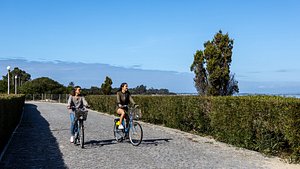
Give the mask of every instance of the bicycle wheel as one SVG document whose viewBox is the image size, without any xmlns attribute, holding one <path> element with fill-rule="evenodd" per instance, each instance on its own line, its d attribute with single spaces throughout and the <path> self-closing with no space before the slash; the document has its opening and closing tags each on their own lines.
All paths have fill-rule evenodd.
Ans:
<svg viewBox="0 0 300 169">
<path fill-rule="evenodd" d="M 76 146 L 79 141 L 79 136 L 80 138 L 79 134 L 79 130 L 78 126 L 79 124 L 78 123 L 80 122 L 76 121 L 75 122 L 74 129 L 73 129 L 75 133 L 74 138 L 74 143 Z"/>
<path fill-rule="evenodd" d="M 84 148 L 84 129 L 83 120 L 80 120 L 80 132 L 79 130 L 80 134 L 80 144 L 81 148 Z"/>
<path fill-rule="evenodd" d="M 114 132 L 114 136 L 117 142 L 122 142 L 123 140 L 123 132 L 121 130 L 117 129 L 116 123 L 114 123 L 114 127 L 113 132 Z"/>
<path fill-rule="evenodd" d="M 79 135 L 78 131 L 76 131 L 74 137 L 74 143 L 76 146 L 79 141 Z"/>
<path fill-rule="evenodd" d="M 129 132 L 129 138 L 132 145 L 137 146 L 141 143 L 143 136 L 143 131 L 141 125 L 137 122 L 133 122 L 133 124 L 130 129 Z"/>
<path fill-rule="evenodd" d="M 76 146 L 78 141 L 79 143 L 79 135 L 78 137 L 79 133 L 77 131 L 74 136 L 74 143 Z"/>
</svg>

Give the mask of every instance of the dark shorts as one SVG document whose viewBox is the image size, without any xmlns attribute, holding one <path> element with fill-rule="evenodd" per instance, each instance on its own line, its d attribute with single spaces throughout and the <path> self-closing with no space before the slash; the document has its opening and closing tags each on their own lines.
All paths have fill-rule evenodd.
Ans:
<svg viewBox="0 0 300 169">
<path fill-rule="evenodd" d="M 121 109 L 123 109 L 127 114 L 128 110 L 128 107 L 124 108 L 119 108 Z M 118 109 L 119 109 L 118 105 L 116 108 L 116 113 Z"/>
</svg>

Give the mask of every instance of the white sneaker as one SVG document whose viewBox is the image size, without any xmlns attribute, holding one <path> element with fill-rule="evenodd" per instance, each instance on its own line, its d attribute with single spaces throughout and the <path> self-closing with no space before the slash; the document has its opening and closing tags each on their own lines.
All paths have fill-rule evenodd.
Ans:
<svg viewBox="0 0 300 169">
<path fill-rule="evenodd" d="M 121 123 L 118 128 L 119 129 L 124 129 L 124 127 Z"/>
<path fill-rule="evenodd" d="M 72 144 L 74 141 L 74 136 L 71 136 L 70 141 Z"/>
</svg>

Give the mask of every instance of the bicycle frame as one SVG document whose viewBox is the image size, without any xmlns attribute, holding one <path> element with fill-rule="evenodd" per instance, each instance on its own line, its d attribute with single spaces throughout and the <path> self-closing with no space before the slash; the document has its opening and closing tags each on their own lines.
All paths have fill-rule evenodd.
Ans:
<svg viewBox="0 0 300 169">
<path fill-rule="evenodd" d="M 127 128 L 125 122 L 123 123 L 125 124 L 124 128 L 124 132 L 125 134 L 129 133 L 130 128 L 132 127 L 133 121 L 134 120 L 131 112 L 129 110 L 129 116 L 128 114 L 129 119 L 129 123 Z M 126 121 L 126 117 L 125 117 L 122 119 Z"/>
<path fill-rule="evenodd" d="M 126 136 L 128 136 L 132 145 L 137 146 L 141 143 L 143 135 L 143 131 L 141 125 L 137 122 L 134 120 L 132 111 L 130 108 L 128 112 L 129 113 L 128 117 L 129 119 L 129 123 L 127 126 L 129 127 L 126 127 L 126 124 L 124 129 L 117 129 L 116 122 L 119 121 L 119 118 L 114 119 L 114 135 L 117 141 L 120 142 L 126 139 Z M 136 134 L 138 137 L 137 139 L 133 138 Z M 125 118 L 124 119 L 125 121 Z"/>
<path fill-rule="evenodd" d="M 84 114 L 85 116 L 84 112 L 82 112 L 78 111 L 78 113 L 75 109 L 75 126 L 76 124 L 75 128 L 77 128 L 77 131 L 75 133 L 75 139 L 74 144 L 77 144 L 77 141 L 79 141 L 81 148 L 84 148 Z"/>
</svg>

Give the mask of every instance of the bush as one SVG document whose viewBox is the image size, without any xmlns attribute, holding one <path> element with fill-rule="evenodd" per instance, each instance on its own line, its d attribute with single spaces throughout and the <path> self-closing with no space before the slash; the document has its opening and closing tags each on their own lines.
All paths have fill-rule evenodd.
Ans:
<svg viewBox="0 0 300 169">
<path fill-rule="evenodd" d="M 243 96 L 239 97 L 235 96 L 217 97 L 185 96 L 133 96 L 135 102 L 141 106 L 143 117 L 143 121 L 155 124 L 159 124 L 165 126 L 199 134 L 211 135 L 216 139 L 234 145 L 261 152 L 267 154 L 276 155 L 289 158 L 291 162 L 300 162 L 300 99 L 269 96 Z M 103 112 L 108 112 L 111 114 L 116 114 L 116 96 L 87 96 L 86 98 L 91 106 L 96 110 Z"/>
<path fill-rule="evenodd" d="M 4 147 L 13 131 L 19 122 L 21 117 L 25 100 L 25 96 L 23 95 L 0 95 L 0 151 L 2 151 L 3 147 Z"/>
<path fill-rule="evenodd" d="M 268 154 L 289 157 L 292 162 L 299 161 L 300 125 L 300 115 L 299 111 L 300 101 L 299 99 L 270 96 L 246 96 L 244 97 L 214 97 L 212 100 L 212 110 L 210 114 L 211 126 L 213 129 L 212 135 L 218 140 L 238 146 L 261 152 Z"/>
</svg>

